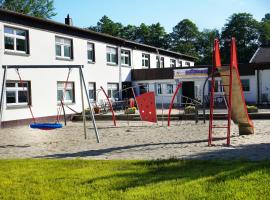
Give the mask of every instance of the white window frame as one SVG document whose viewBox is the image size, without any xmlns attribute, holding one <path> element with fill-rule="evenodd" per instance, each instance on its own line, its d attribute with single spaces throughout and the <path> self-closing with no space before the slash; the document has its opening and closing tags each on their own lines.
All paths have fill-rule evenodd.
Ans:
<svg viewBox="0 0 270 200">
<path fill-rule="evenodd" d="M 28 102 L 19 102 L 19 91 L 22 91 L 28 94 L 26 94 L 27 96 L 27 100 L 30 100 L 29 93 L 29 82 L 27 81 L 21 81 L 25 84 L 26 82 L 27 86 L 28 87 L 19 87 L 20 82 L 18 81 L 8 81 L 5 83 L 14 83 L 15 85 L 15 87 L 6 87 L 6 103 L 7 107 L 18 106 L 26 106 L 30 103 Z M 16 102 L 14 103 L 7 103 L 7 92 L 15 92 L 15 96 Z"/>
<path fill-rule="evenodd" d="M 96 93 L 95 95 L 96 91 L 96 86 L 95 88 L 96 83 L 94 82 L 89 82 L 88 85 L 88 89 L 89 95 L 90 95 L 90 90 L 93 90 L 94 96 L 94 98 L 90 98 L 90 96 L 89 96 L 90 101 L 93 102 L 95 101 Z"/>
<path fill-rule="evenodd" d="M 150 68 L 150 59 L 150 54 L 144 53 L 142 53 L 142 67 L 146 68 Z M 148 63 L 149 65 L 147 66 L 146 67 L 146 62 L 148 59 Z"/>
<path fill-rule="evenodd" d="M 131 66 L 131 51 L 130 50 L 122 49 L 121 50 L 121 65 L 124 66 Z M 123 59 L 125 61 L 126 57 L 128 59 L 128 63 L 127 64 L 124 62 L 123 64 Z"/>
<path fill-rule="evenodd" d="M 73 48 L 72 43 L 72 39 L 59 36 L 56 36 L 55 39 L 55 54 L 56 58 L 65 59 L 71 60 L 72 58 L 72 54 Z M 70 49 L 70 56 L 66 56 L 64 55 L 64 51 L 65 47 L 69 47 Z M 57 45 L 60 46 L 61 50 L 61 55 L 57 55 L 56 48 L 58 47 L 56 47 Z M 62 41 L 57 41 L 57 39 L 61 40 Z"/>
<path fill-rule="evenodd" d="M 106 49 L 106 58 L 107 64 L 112 65 L 117 65 L 118 61 L 118 51 L 117 53 L 118 49 L 117 47 L 107 46 Z M 112 62 L 112 55 L 115 55 L 116 57 L 116 62 Z M 113 49 L 115 50 L 115 54 L 114 54 L 110 51 L 108 50 L 112 50 Z M 107 60 L 108 58 L 108 54 L 109 56 L 109 61 Z"/>
<path fill-rule="evenodd" d="M 159 83 L 157 85 L 157 94 L 159 95 L 163 94 L 162 85 L 163 84 Z"/>
<path fill-rule="evenodd" d="M 167 84 L 166 86 L 167 94 L 173 94 L 174 91 L 173 84 Z M 170 93 L 170 89 L 172 89 L 171 91 Z M 170 87 L 172 88 L 169 88 Z"/>
<path fill-rule="evenodd" d="M 175 68 L 176 66 L 176 60 L 174 59 L 170 59 L 170 66 L 171 68 Z"/>
<path fill-rule="evenodd" d="M 181 60 L 178 61 L 179 67 L 183 67 L 183 61 Z"/>
<path fill-rule="evenodd" d="M 191 65 L 191 63 L 187 61 L 185 63 L 186 66 L 190 67 Z"/>
<path fill-rule="evenodd" d="M 92 42 L 87 42 L 87 57 L 88 63 L 94 63 L 95 61 L 95 44 Z M 93 55 L 93 59 L 91 59 L 93 60 L 89 59 L 88 52 L 91 51 L 92 49 Z M 91 45 L 92 48 L 90 48 Z"/>
<path fill-rule="evenodd" d="M 64 95 L 63 103 L 67 104 L 71 104 L 75 103 L 75 83 L 73 82 L 67 82 L 66 93 L 65 90 L 65 86 L 66 82 L 64 81 L 57 81 L 57 103 L 60 104 L 61 102 L 62 101 L 58 100 L 58 91 L 61 90 L 63 95 Z M 68 96 L 66 95 L 67 91 L 68 91 L 71 90 L 73 99 L 70 100 L 65 98 Z M 61 85 L 61 86 L 58 85 L 62 84 Z"/>
<path fill-rule="evenodd" d="M 28 47 L 27 45 L 28 41 L 27 34 L 27 30 L 24 30 L 19 28 L 15 28 L 7 26 L 4 26 L 4 47 L 6 52 L 10 52 L 23 54 L 27 54 Z M 10 49 L 6 49 L 5 46 L 5 38 L 7 37 L 12 38 L 14 42 L 13 49 L 14 50 Z M 23 51 L 17 50 L 17 39 L 20 39 L 25 41 L 25 51 Z M 25 36 L 17 35 L 17 31 L 21 31 L 25 32 Z M 13 31 L 13 33 L 5 33 L 5 30 L 6 28 L 14 30 Z"/>
<path fill-rule="evenodd" d="M 165 58 L 164 57 L 160 57 L 160 68 L 165 68 Z"/>
<path fill-rule="evenodd" d="M 111 100 L 112 99 L 118 100 L 118 98 L 114 98 L 114 96 L 112 95 L 117 94 L 118 97 L 119 95 L 118 91 L 119 93 L 119 84 L 117 83 L 107 83 L 107 88 L 108 96 Z M 110 93 L 108 92 L 110 89 Z"/>
</svg>

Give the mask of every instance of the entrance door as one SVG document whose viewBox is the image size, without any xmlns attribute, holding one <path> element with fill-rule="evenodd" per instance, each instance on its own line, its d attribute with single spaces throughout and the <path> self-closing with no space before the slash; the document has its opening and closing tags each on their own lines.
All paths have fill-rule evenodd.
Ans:
<svg viewBox="0 0 270 200">
<path fill-rule="evenodd" d="M 187 82 L 183 82 L 182 85 L 182 95 L 185 96 L 185 97 L 182 97 L 182 103 L 189 103 L 190 101 L 191 98 L 192 99 L 194 99 L 195 94 L 193 93 L 195 93 L 194 88 L 194 83 L 193 81 L 189 81 Z M 187 97 L 190 98 L 189 101 L 187 98 L 184 98 Z"/>
</svg>

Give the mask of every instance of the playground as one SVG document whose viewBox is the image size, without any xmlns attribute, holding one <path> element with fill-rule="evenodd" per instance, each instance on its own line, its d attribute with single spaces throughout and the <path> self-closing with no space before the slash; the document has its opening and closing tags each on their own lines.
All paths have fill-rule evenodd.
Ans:
<svg viewBox="0 0 270 200">
<path fill-rule="evenodd" d="M 270 159 L 269 151 L 270 147 L 267 143 L 270 139 L 269 131 L 270 133 L 269 120 L 254 120 L 256 134 L 239 136 L 238 133 L 238 126 L 232 125 L 231 145 L 227 148 L 226 143 L 226 130 L 220 130 L 213 135 L 213 147 L 208 147 L 207 141 L 208 124 L 199 123 L 195 125 L 194 121 L 173 121 L 170 127 L 159 125 L 146 122 L 131 121 L 128 128 L 126 121 L 118 121 L 116 128 L 111 121 L 97 121 L 97 125 L 99 130 L 100 143 L 96 143 L 95 135 L 90 123 L 87 123 L 87 139 L 85 140 L 81 122 L 71 123 L 65 128 L 47 131 L 31 129 L 27 126 L 8 128 L 1 130 L 0 139 L 0 158 L 10 159 L 17 158 L 69 158 L 74 159 L 78 158 L 89 159 L 100 159 L 104 160 L 109 159 L 143 159 L 143 160 L 176 158 L 177 159 L 242 159 L 259 160 Z M 220 125 L 226 121 L 219 121 Z"/>
</svg>

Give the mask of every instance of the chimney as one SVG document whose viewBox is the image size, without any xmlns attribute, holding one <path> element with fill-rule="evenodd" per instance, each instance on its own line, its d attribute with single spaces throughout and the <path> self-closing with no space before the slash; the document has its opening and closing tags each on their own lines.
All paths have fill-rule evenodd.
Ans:
<svg viewBox="0 0 270 200">
<path fill-rule="evenodd" d="M 65 19 L 65 24 L 68 25 L 72 26 L 73 25 L 72 18 L 70 18 L 69 13 Z"/>
</svg>

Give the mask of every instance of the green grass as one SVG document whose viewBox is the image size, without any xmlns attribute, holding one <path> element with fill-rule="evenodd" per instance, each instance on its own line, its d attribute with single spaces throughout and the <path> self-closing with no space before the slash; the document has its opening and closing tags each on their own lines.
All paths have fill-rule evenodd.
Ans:
<svg viewBox="0 0 270 200">
<path fill-rule="evenodd" d="M 253 162 L 243 161 L 182 161 L 174 160 L 152 161 L 102 161 L 80 160 L 0 160 L 0 199 L 105 199 L 148 199 L 216 199 L 270 199 L 270 161 Z"/>
</svg>

